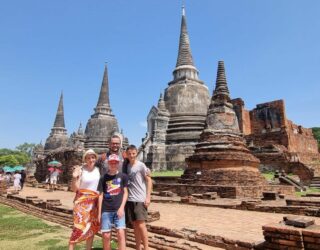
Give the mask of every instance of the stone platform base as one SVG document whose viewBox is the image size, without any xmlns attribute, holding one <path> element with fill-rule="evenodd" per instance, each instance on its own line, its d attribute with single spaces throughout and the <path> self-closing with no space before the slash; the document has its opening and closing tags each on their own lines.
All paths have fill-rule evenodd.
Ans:
<svg viewBox="0 0 320 250">
<path fill-rule="evenodd" d="M 188 184 L 170 183 L 154 183 L 154 191 L 171 191 L 178 194 L 180 196 L 187 196 L 197 193 L 195 194 L 210 192 L 216 192 L 220 198 L 262 198 L 262 192 L 271 191 L 287 195 L 293 195 L 295 191 L 294 187 L 290 186 L 278 185 L 252 186 L 231 186 L 209 185 Z"/>
</svg>

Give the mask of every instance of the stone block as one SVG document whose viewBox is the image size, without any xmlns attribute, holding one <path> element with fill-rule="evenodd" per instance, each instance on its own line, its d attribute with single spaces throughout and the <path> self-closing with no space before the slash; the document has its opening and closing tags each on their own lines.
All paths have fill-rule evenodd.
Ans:
<svg viewBox="0 0 320 250">
<path fill-rule="evenodd" d="M 207 192 L 202 195 L 203 199 L 216 199 L 218 196 L 217 192 Z"/>
<path fill-rule="evenodd" d="M 198 199 L 203 199 L 203 195 L 201 194 L 192 194 L 192 197 L 194 197 Z"/>
<path fill-rule="evenodd" d="M 263 200 L 276 200 L 277 198 L 277 193 L 275 192 L 266 192 L 266 191 L 262 193 L 263 195 Z"/>
<path fill-rule="evenodd" d="M 47 199 L 47 206 L 58 206 L 62 205 L 61 201 L 58 199 Z"/>
<path fill-rule="evenodd" d="M 284 199 L 285 198 L 285 194 L 280 194 L 278 195 L 280 199 Z"/>
<path fill-rule="evenodd" d="M 197 200 L 195 197 L 191 196 L 184 196 L 186 197 L 181 197 L 181 203 L 190 203 L 198 201 Z"/>
<path fill-rule="evenodd" d="M 159 196 L 168 197 L 172 197 L 177 195 L 171 191 L 160 191 L 159 194 Z"/>
<path fill-rule="evenodd" d="M 297 216 L 284 216 L 283 221 L 284 219 L 285 224 L 291 226 L 303 228 L 307 228 L 309 226 L 314 225 L 315 221 L 315 220 L 310 218 Z"/>
</svg>

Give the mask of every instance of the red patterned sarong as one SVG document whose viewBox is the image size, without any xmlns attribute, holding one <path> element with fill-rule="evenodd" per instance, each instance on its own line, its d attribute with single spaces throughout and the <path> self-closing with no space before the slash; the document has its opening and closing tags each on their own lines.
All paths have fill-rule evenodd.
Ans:
<svg viewBox="0 0 320 250">
<path fill-rule="evenodd" d="M 81 189 L 77 191 L 74 203 L 73 215 L 74 227 L 70 239 L 70 243 L 77 243 L 87 239 L 95 235 L 100 229 L 100 225 L 98 221 L 98 200 L 99 194 L 93 191 L 85 189 Z"/>
</svg>

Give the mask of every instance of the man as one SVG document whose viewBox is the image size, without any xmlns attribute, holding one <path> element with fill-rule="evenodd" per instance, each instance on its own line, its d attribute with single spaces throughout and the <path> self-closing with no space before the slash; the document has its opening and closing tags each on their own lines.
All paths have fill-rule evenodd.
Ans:
<svg viewBox="0 0 320 250">
<path fill-rule="evenodd" d="M 121 148 L 121 139 L 119 135 L 116 134 L 112 136 L 109 143 L 109 151 L 100 155 L 96 163 L 96 166 L 100 169 L 101 175 L 102 176 L 108 172 L 108 162 L 107 158 L 112 154 L 117 154 L 120 160 L 119 165 L 120 166 L 119 171 L 122 172 L 122 170 L 123 158 L 120 150 Z"/>
<path fill-rule="evenodd" d="M 20 182 L 21 186 L 21 191 L 23 189 L 25 180 L 26 178 L 26 174 L 24 170 L 22 170 L 21 173 L 21 178 Z"/>
<path fill-rule="evenodd" d="M 126 210 L 127 222 L 132 224 L 134 229 L 136 245 L 136 249 L 141 249 L 141 241 L 145 250 L 149 249 L 148 248 L 148 234 L 146 226 L 146 221 L 148 216 L 147 209 L 150 204 L 151 199 L 152 181 L 150 175 L 150 170 L 146 167 L 144 163 L 137 160 L 137 149 L 134 145 L 130 145 L 127 149 L 126 152 L 129 162 L 125 168 L 124 166 L 123 172 L 127 174 L 129 179 L 128 190 L 128 201 L 126 205 Z"/>
</svg>

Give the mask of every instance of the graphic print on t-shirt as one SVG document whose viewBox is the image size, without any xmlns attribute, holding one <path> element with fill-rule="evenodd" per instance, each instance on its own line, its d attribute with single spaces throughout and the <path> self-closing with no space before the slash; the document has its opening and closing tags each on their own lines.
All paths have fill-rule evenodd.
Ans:
<svg viewBox="0 0 320 250">
<path fill-rule="evenodd" d="M 113 196 L 118 195 L 121 191 L 121 178 L 113 178 L 115 179 L 106 182 L 106 187 L 105 198 L 111 198 L 111 196 Z"/>
</svg>

